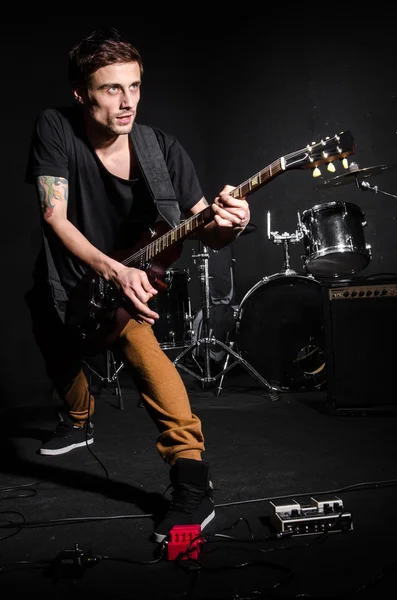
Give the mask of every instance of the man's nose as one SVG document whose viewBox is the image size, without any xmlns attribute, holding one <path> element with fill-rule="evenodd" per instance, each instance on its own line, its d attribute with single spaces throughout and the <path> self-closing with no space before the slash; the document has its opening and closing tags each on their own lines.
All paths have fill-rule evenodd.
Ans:
<svg viewBox="0 0 397 600">
<path fill-rule="evenodd" d="M 124 108 L 130 108 L 134 106 L 133 94 L 129 91 L 125 91 L 123 94 L 121 101 L 121 107 Z"/>
</svg>

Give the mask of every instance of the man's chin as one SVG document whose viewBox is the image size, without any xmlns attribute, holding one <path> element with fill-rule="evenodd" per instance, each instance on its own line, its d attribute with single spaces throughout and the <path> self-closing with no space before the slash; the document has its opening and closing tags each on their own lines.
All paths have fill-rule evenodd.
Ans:
<svg viewBox="0 0 397 600">
<path fill-rule="evenodd" d="M 122 125 L 116 124 L 111 127 L 111 131 L 115 134 L 120 135 L 125 135 L 130 133 L 132 129 L 133 124 L 132 120 L 130 124 Z"/>
</svg>

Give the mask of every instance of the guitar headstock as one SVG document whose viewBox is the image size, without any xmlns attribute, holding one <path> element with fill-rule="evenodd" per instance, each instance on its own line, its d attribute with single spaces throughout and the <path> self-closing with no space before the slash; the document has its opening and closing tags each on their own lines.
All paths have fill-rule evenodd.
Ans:
<svg viewBox="0 0 397 600">
<path fill-rule="evenodd" d="M 337 160 L 342 160 L 348 156 L 354 154 L 356 149 L 356 143 L 350 131 L 348 130 L 330 137 L 326 137 L 318 142 L 314 142 L 299 150 L 283 157 L 285 164 L 285 169 L 314 169 L 313 174 L 315 176 L 320 174 L 318 166 L 322 164 L 330 164 Z"/>
</svg>

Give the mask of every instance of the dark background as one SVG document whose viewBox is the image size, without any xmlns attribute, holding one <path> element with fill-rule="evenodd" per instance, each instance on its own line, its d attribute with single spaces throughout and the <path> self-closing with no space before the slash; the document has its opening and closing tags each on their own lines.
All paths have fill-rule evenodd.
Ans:
<svg viewBox="0 0 397 600">
<path fill-rule="evenodd" d="M 2 402 L 18 403 L 48 391 L 49 385 L 31 330 L 30 316 L 25 297 L 33 285 L 33 270 L 41 245 L 38 209 L 34 191 L 23 182 L 31 131 L 38 112 L 44 107 L 71 102 L 66 70 L 68 49 L 83 36 L 99 26 L 117 26 L 141 51 L 145 69 L 138 121 L 157 126 L 177 136 L 193 158 L 206 196 L 211 201 L 226 183 L 236 186 L 282 156 L 329 135 L 350 129 L 358 144 L 354 158 L 360 167 L 397 163 L 397 130 L 395 60 L 396 44 L 392 18 L 379 4 L 369 14 L 337 5 L 322 7 L 301 4 L 267 9 L 266 16 L 248 17 L 235 13 L 216 18 L 193 11 L 190 17 L 168 15 L 159 17 L 99 15 L 95 16 L 45 15 L 40 18 L 14 18 L 3 24 L 0 38 L 2 61 L 2 219 L 1 224 L 2 317 L 0 350 Z M 372 260 L 362 275 L 397 272 L 396 199 L 379 193 L 364 192 L 353 185 L 317 188 L 319 179 L 313 179 L 310 171 L 289 171 L 251 196 L 252 220 L 259 229 L 233 244 L 236 294 L 238 301 L 263 277 L 283 271 L 283 248 L 267 239 L 267 210 L 271 215 L 273 231 L 293 233 L 297 227 L 297 212 L 331 201 L 352 202 L 360 206 L 367 218 L 366 241 L 372 247 Z M 179 262 L 192 270 L 192 305 L 199 307 L 196 266 L 190 257 L 196 247 L 189 241 Z M 392 169 L 368 181 L 391 194 L 397 194 L 397 171 Z M 302 243 L 291 245 L 291 267 L 302 272 Z M 343 173 L 339 165 L 333 175 L 322 169 L 323 179 Z"/>
</svg>

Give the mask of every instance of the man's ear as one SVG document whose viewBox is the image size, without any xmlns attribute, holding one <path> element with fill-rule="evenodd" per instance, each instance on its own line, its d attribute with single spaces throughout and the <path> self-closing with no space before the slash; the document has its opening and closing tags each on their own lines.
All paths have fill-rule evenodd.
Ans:
<svg viewBox="0 0 397 600">
<path fill-rule="evenodd" d="M 76 101 L 80 104 L 84 104 L 84 99 L 83 94 L 81 89 L 74 89 L 73 92 L 74 97 Z"/>
</svg>

